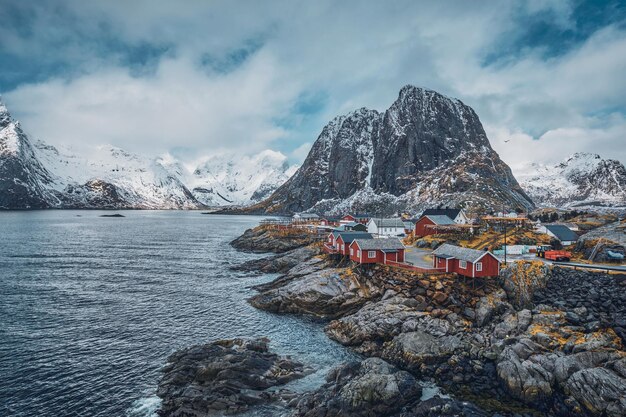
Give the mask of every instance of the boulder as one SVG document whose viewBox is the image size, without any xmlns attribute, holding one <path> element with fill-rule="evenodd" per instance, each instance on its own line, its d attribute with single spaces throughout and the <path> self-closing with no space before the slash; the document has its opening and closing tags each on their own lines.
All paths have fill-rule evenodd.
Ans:
<svg viewBox="0 0 626 417">
<path fill-rule="evenodd" d="M 292 230 L 287 234 L 282 234 L 278 231 L 264 226 L 258 226 L 253 229 L 246 230 L 244 234 L 233 240 L 230 244 L 235 248 L 242 251 L 256 253 L 265 253 L 269 252 L 282 253 L 307 245 L 311 243 L 311 239 L 309 235 L 306 231 Z"/>
<path fill-rule="evenodd" d="M 419 401 L 421 394 L 421 388 L 417 380 L 410 373 L 398 369 L 379 358 L 369 358 L 361 362 L 354 362 L 342 365 L 331 371 L 327 378 L 327 383 L 318 390 L 305 396 L 299 401 L 293 414 L 294 417 L 346 417 L 357 416 L 370 417 L 390 415 L 410 403 Z"/>
<path fill-rule="evenodd" d="M 564 389 L 566 394 L 570 395 L 589 412 L 594 415 L 605 415 L 609 417 L 621 417 L 626 415 L 626 379 L 611 370 L 604 368 L 589 368 L 578 371 L 572 374 L 565 384 Z"/>
<path fill-rule="evenodd" d="M 331 322 L 325 330 L 329 337 L 345 345 L 358 345 L 368 341 L 384 341 L 389 340 L 401 332 L 404 325 L 412 322 L 429 314 L 415 309 L 416 304 L 415 300 L 399 296 L 395 296 L 375 302 L 368 302 L 356 313 Z"/>
<path fill-rule="evenodd" d="M 159 416 L 189 416 L 194 417 L 229 414 L 243 412 L 253 405 L 272 402 L 280 399 L 281 392 L 268 390 L 304 376 L 312 370 L 302 364 L 287 357 L 282 357 L 270 352 L 267 339 L 233 339 L 193 346 L 176 352 L 169 357 L 157 390 L 157 396 L 162 399 Z"/>
<path fill-rule="evenodd" d="M 237 270 L 257 273 L 261 274 L 272 273 L 283 273 L 296 266 L 312 258 L 319 253 L 318 249 L 310 245 L 290 250 L 290 251 L 273 256 L 259 259 L 251 260 L 239 265 L 232 267 L 233 270 Z"/>
</svg>

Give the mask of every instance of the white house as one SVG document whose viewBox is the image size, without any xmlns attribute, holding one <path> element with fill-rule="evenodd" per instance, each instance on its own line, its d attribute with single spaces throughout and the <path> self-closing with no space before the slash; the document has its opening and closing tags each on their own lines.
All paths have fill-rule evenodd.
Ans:
<svg viewBox="0 0 626 417">
<path fill-rule="evenodd" d="M 299 223 L 310 222 L 314 222 L 319 220 L 320 219 L 318 215 L 314 213 L 298 213 L 293 215 L 293 221 Z"/>
<path fill-rule="evenodd" d="M 441 215 L 446 216 L 453 220 L 454 224 L 468 224 L 469 220 L 466 214 L 463 209 L 453 209 L 445 208 L 443 209 L 427 209 L 423 212 L 421 217 L 426 216 L 437 215 Z"/>
<path fill-rule="evenodd" d="M 403 221 L 399 218 L 371 218 L 367 224 L 367 231 L 375 235 L 384 236 L 397 236 L 405 234 L 405 226 Z"/>
</svg>

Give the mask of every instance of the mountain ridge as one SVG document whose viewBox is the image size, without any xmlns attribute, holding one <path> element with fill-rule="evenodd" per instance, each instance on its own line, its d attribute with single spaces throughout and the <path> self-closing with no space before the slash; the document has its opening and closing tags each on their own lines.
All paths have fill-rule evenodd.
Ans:
<svg viewBox="0 0 626 417">
<path fill-rule="evenodd" d="M 5 105 L 0 102 L 0 209 L 84 208 L 121 209 L 198 209 L 229 204 L 247 205 L 261 200 L 269 195 L 292 174 L 294 168 L 287 163 L 287 158 L 281 153 L 267 150 L 254 157 L 226 157 L 214 155 L 192 170 L 168 155 L 155 158 L 146 158 L 109 145 L 98 146 L 87 156 L 78 155 L 70 150 L 57 148 L 40 141 L 32 142 L 21 128 L 19 123 L 12 118 Z"/>
<path fill-rule="evenodd" d="M 335 118 L 324 127 L 300 169 L 268 199 L 243 211 L 265 213 L 290 213 L 307 210 L 336 213 L 342 210 L 394 212 L 410 209 L 415 210 L 431 205 L 465 205 L 474 207 L 503 206 L 527 210 L 533 208 L 533 203 L 518 184 L 510 169 L 492 148 L 476 113 L 459 100 L 450 98 L 431 90 L 408 85 L 402 88 L 393 104 L 384 112 L 363 108 Z"/>
<path fill-rule="evenodd" d="M 526 173 L 519 175 L 522 186 L 538 205 L 544 207 L 574 208 L 587 207 L 626 207 L 626 169 L 620 161 L 609 159 L 603 159 L 600 155 L 593 153 L 578 152 L 553 165 L 531 164 Z"/>
</svg>

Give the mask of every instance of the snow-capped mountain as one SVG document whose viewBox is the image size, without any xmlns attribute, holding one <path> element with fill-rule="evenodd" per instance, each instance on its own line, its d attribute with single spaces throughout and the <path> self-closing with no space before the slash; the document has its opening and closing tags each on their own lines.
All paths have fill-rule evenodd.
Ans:
<svg viewBox="0 0 626 417">
<path fill-rule="evenodd" d="M 392 106 L 384 113 L 364 108 L 334 119 L 323 129 L 300 169 L 268 199 L 248 209 L 249 212 L 294 212 L 307 210 L 337 212 L 350 210 L 354 211 L 389 212 L 408 209 L 415 211 L 427 206 L 440 205 L 479 207 L 533 208 L 533 203 L 520 187 L 509 168 L 492 148 L 476 113 L 460 101 L 446 97 L 436 92 L 412 86 L 404 86 Z"/>
<path fill-rule="evenodd" d="M 186 182 L 192 191 L 193 195 L 202 203 L 208 206 L 237 205 L 247 205 L 258 202 L 266 198 L 293 175 L 297 167 L 289 165 L 286 156 L 282 153 L 270 150 L 266 150 L 252 157 L 233 154 L 214 156 L 200 164 L 191 174 L 186 176 Z"/>
<path fill-rule="evenodd" d="M 626 207 L 626 169 L 623 164 L 616 160 L 602 159 L 598 154 L 582 153 L 576 153 L 558 164 L 551 166 L 532 164 L 526 169 L 524 174 L 519 175 L 521 185 L 539 206 L 547 206 L 563 208 L 574 207 Z"/>
<path fill-rule="evenodd" d="M 122 208 L 145 209 L 190 209 L 231 204 L 246 205 L 257 202 L 275 191 L 296 169 L 288 166 L 285 156 L 278 152 L 265 151 L 254 157 L 223 156 L 210 158 L 197 167 L 190 168 L 171 157 L 147 158 L 110 146 L 99 146 L 87 155 L 79 155 L 67 149 L 58 149 L 41 142 L 32 143 L 20 127 L 19 123 L 13 120 L 5 106 L 0 103 L 0 208 L 9 209 L 42 208 Z"/>
</svg>

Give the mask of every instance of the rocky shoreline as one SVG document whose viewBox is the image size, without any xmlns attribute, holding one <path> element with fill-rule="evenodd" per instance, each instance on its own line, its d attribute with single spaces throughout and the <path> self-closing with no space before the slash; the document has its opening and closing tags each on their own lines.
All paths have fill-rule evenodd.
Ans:
<svg viewBox="0 0 626 417">
<path fill-rule="evenodd" d="M 508 416 L 626 416 L 626 353 L 624 348 L 626 321 L 626 277 L 579 271 L 533 263 L 518 264 L 505 269 L 498 280 L 467 281 L 451 275 L 419 275 L 382 266 L 357 267 L 321 254 L 316 245 L 303 245 L 301 240 L 253 229 L 236 240 L 233 246 L 246 249 L 260 240 L 265 251 L 279 254 L 246 263 L 237 268 L 253 272 L 281 274 L 275 281 L 254 287 L 259 292 L 248 301 L 257 308 L 280 314 L 305 314 L 329 320 L 325 328 L 327 336 L 368 358 L 359 363 L 341 364 L 328 375 L 326 383 L 316 391 L 299 395 L 286 403 L 288 416 L 421 416 L 448 415 L 471 416 L 493 415 Z M 433 381 L 450 394 L 453 398 L 436 397 L 422 401 L 418 381 Z"/>
</svg>

